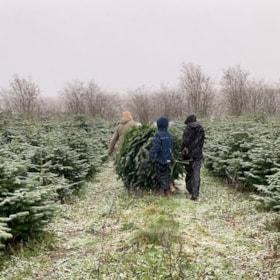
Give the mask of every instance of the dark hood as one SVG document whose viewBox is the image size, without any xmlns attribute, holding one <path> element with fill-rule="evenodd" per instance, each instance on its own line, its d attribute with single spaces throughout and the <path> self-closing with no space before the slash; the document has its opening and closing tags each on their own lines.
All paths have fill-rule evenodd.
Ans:
<svg viewBox="0 0 280 280">
<path fill-rule="evenodd" d="M 157 121 L 157 126 L 159 130 L 167 130 L 169 122 L 168 119 L 164 117 L 160 117 Z"/>
<path fill-rule="evenodd" d="M 184 123 L 187 124 L 194 122 L 198 121 L 197 120 L 195 115 L 189 115 L 186 119 Z"/>
<path fill-rule="evenodd" d="M 192 128 L 197 128 L 201 126 L 198 122 L 193 122 L 186 124 Z"/>
</svg>

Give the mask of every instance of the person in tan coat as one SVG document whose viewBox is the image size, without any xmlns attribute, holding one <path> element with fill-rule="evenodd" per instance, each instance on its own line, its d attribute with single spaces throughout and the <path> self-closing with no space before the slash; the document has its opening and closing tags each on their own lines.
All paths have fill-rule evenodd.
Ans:
<svg viewBox="0 0 280 280">
<path fill-rule="evenodd" d="M 133 126 L 137 126 L 137 124 L 133 119 L 131 113 L 127 111 L 126 111 L 122 113 L 122 116 L 120 122 L 115 130 L 109 145 L 108 153 L 110 156 L 113 152 L 117 152 L 120 148 L 123 142 L 125 133 L 129 128 Z"/>
</svg>

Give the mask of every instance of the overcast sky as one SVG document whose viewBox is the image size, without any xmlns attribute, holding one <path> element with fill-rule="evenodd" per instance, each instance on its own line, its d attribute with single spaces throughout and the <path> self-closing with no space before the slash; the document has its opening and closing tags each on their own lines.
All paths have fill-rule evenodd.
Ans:
<svg viewBox="0 0 280 280">
<path fill-rule="evenodd" d="M 182 63 L 193 63 L 201 66 L 203 71 L 218 82 L 225 68 L 239 64 L 241 68 L 250 72 L 253 77 L 270 81 L 279 81 L 280 75 L 280 0 L 0 0 L 0 88 L 7 88 L 14 74 L 26 78 L 30 77 L 41 89 L 43 95 L 56 96 L 66 83 L 75 79 L 87 82 L 92 79 L 103 89 L 115 92 L 121 92 L 144 85 L 152 89 L 158 88 L 162 83 L 168 86 L 177 85 Z"/>
</svg>

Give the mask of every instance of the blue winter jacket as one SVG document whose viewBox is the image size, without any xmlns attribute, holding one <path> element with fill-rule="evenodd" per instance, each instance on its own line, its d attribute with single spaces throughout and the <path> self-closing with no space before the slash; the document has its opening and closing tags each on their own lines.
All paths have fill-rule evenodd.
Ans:
<svg viewBox="0 0 280 280">
<path fill-rule="evenodd" d="M 168 119 L 162 117 L 157 120 L 157 122 L 158 130 L 154 137 L 153 142 L 152 140 L 152 145 L 149 151 L 149 156 L 151 159 L 156 161 L 162 164 L 170 164 L 172 159 L 172 154 L 174 142 L 173 137 L 167 130 L 168 126 Z"/>
</svg>

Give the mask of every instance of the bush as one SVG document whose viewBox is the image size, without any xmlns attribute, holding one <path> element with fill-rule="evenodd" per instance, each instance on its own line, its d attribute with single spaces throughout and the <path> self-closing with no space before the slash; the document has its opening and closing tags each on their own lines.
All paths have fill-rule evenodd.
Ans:
<svg viewBox="0 0 280 280">
<path fill-rule="evenodd" d="M 8 235 L 4 235 L 5 239 L 10 239 L 7 237 L 13 237 L 13 240 L 25 240 L 34 234 L 42 231 L 44 227 L 52 217 L 54 212 L 54 193 L 52 187 L 42 186 L 41 183 L 39 174 L 31 173 L 27 172 L 28 166 L 28 161 L 22 161 L 14 162 L 12 158 L 11 160 L 6 159 L 4 163 L 0 163 L 0 222 L 5 223 L 7 226 L 2 227 Z"/>
<path fill-rule="evenodd" d="M 280 212 L 280 166 L 277 167 L 279 168 L 275 168 L 276 173 L 272 175 L 267 176 L 268 184 L 269 185 L 255 185 L 255 186 L 259 192 L 259 194 L 257 195 L 252 195 L 252 197 L 261 203 L 265 208 Z"/>
<path fill-rule="evenodd" d="M 33 121 L 15 120 L 0 122 L 0 244 L 0 248 L 9 242 L 15 242 L 21 240 L 26 240 L 43 230 L 44 226 L 48 223 L 54 214 L 55 208 L 55 202 L 59 199 L 63 202 L 72 192 L 78 192 L 84 181 L 91 178 L 100 169 L 101 165 L 106 159 L 107 144 L 110 134 L 107 123 L 100 120 L 96 122 L 92 119 L 77 119 L 75 123 L 71 120 L 64 121 L 59 119 L 55 120 Z"/>
</svg>

